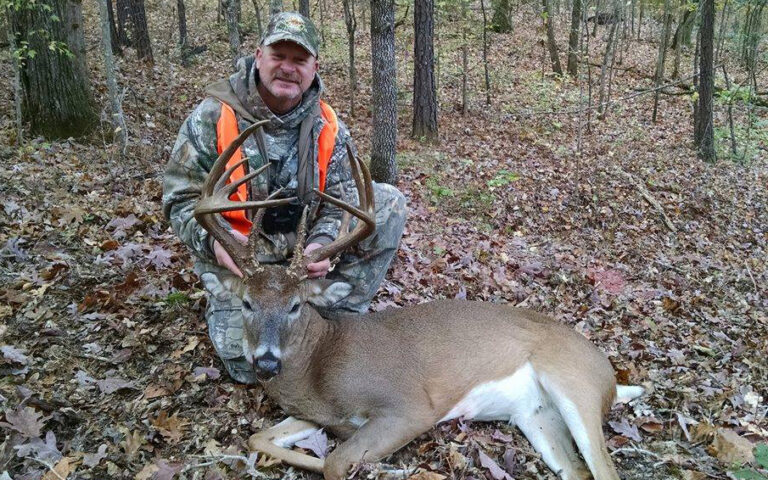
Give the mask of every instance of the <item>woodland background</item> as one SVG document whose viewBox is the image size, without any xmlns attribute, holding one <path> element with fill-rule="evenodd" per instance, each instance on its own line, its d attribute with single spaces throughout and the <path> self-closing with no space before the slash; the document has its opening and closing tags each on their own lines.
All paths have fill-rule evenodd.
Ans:
<svg viewBox="0 0 768 480">
<path fill-rule="evenodd" d="M 653 387 L 638 403 L 613 409 L 604 431 L 623 479 L 766 478 L 768 425 L 767 208 L 768 114 L 764 0 L 732 0 L 715 4 L 714 161 L 703 161 L 694 142 L 695 66 L 700 4 L 635 0 L 626 4 L 586 3 L 580 13 L 576 75 L 553 74 L 552 44 L 565 65 L 573 2 L 441 0 L 434 6 L 435 126 L 412 136 L 414 108 L 428 93 L 414 97 L 415 46 L 414 5 L 319 0 L 308 5 L 323 34 L 320 72 L 327 87 L 326 98 L 348 125 L 365 159 L 385 150 L 396 161 L 387 172 L 408 198 L 410 213 L 402 246 L 374 305 L 378 309 L 449 297 L 507 302 L 547 312 L 586 336 L 611 358 L 620 381 Z M 239 386 L 228 379 L 209 342 L 202 314 L 205 300 L 185 248 L 176 240 L 160 210 L 162 174 L 180 124 L 203 96 L 204 86 L 230 73 L 234 56 L 254 51 L 270 7 L 262 0 L 242 3 L 237 39 L 225 9 L 206 1 L 131 0 L 144 8 L 151 58 L 128 23 L 125 44 L 116 43 L 111 101 L 98 3 L 82 2 L 83 22 L 59 22 L 82 29 L 83 45 L 65 44 L 38 28 L 46 48 L 36 50 L 11 35 L 0 57 L 0 189 L 3 206 L 0 217 L 0 479 L 131 479 L 316 478 L 247 452 L 248 435 L 281 420 L 283 413 L 256 387 Z M 554 478 L 521 435 L 506 425 L 454 422 L 434 428 L 387 461 L 412 470 L 415 479 L 468 478 Z M 69 58 L 83 59 L 85 105 L 93 108 L 73 136 L 46 132 L 62 94 L 50 94 L 48 110 L 34 112 L 21 100 L 34 88 L 31 72 L 45 55 L 48 66 Z M 385 17 L 394 28 L 394 91 L 375 89 L 370 22 Z M 354 9 L 357 89 L 352 88 L 345 7 Z M 394 95 L 396 119 L 374 129 L 374 107 L 385 95 Z M 63 77 L 44 69 L 38 83 L 53 92 Z M 1 30 L 9 32 L 16 2 L 5 0 Z M 187 42 L 181 42 L 178 11 L 185 6 Z M 670 43 L 690 21 L 691 42 Z M 364 464 L 355 475 L 373 479 L 378 467 Z M 307 449 L 322 452 L 326 438 L 317 437 Z M 660 73 L 659 51 L 666 51 L 666 69 Z M 124 124 L 111 114 L 119 103 Z"/>
</svg>

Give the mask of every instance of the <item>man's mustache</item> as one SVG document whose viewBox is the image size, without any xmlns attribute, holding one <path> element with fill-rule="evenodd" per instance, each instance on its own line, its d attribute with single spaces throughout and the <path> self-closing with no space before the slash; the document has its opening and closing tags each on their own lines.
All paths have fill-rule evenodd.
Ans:
<svg viewBox="0 0 768 480">
<path fill-rule="evenodd" d="M 281 75 L 277 75 L 276 74 L 275 79 L 298 84 L 300 83 L 300 79 L 292 76 Z"/>
</svg>

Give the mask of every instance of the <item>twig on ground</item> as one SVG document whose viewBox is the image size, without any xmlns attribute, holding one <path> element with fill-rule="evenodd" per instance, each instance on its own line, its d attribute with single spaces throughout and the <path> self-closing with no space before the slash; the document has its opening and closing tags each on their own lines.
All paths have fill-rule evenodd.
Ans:
<svg viewBox="0 0 768 480">
<path fill-rule="evenodd" d="M 752 280 L 753 286 L 755 293 L 759 292 L 758 291 L 758 288 L 756 282 L 752 273 L 746 260 L 744 262 L 747 272 Z"/>
<path fill-rule="evenodd" d="M 660 204 L 648 191 L 643 184 L 631 174 L 618 167 L 615 169 L 628 179 L 642 195 L 648 203 L 652 205 L 661 215 L 666 226 L 673 232 L 677 232 L 676 228 L 670 219 L 666 214 L 663 208 Z"/>
<path fill-rule="evenodd" d="M 613 450 L 610 455 L 614 455 L 618 453 L 635 453 L 650 456 L 655 458 L 659 460 L 663 460 L 661 456 L 651 451 L 635 447 L 626 447 Z"/>
</svg>

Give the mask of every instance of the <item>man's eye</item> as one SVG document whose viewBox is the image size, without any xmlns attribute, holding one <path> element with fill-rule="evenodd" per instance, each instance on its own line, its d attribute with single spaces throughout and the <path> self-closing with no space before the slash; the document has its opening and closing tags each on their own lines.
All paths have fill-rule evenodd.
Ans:
<svg viewBox="0 0 768 480">
<path fill-rule="evenodd" d="M 248 310 L 252 310 L 252 306 L 251 305 L 247 300 L 243 300 L 243 306 Z"/>
</svg>

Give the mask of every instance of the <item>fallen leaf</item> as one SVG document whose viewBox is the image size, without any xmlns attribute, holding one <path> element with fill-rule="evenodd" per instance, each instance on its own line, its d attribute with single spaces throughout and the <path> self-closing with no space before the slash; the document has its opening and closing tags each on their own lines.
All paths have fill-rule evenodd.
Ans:
<svg viewBox="0 0 768 480">
<path fill-rule="evenodd" d="M 642 441 L 640 434 L 636 425 L 630 425 L 625 417 L 619 422 L 610 421 L 609 424 L 616 432 L 629 438 L 636 441 Z"/>
<path fill-rule="evenodd" d="M 52 471 L 49 470 L 44 476 L 43 474 L 42 480 L 59 480 L 66 479 L 74 470 L 72 463 L 73 458 L 68 457 L 64 457 L 54 466 Z"/>
<path fill-rule="evenodd" d="M 89 467 L 94 467 L 98 465 L 102 459 L 106 457 L 107 444 L 101 444 L 98 449 L 96 453 L 92 454 L 85 454 L 83 460 L 83 464 Z"/>
<path fill-rule="evenodd" d="M 134 480 L 149 480 L 153 478 L 155 473 L 158 471 L 158 467 L 153 463 L 148 463 L 143 467 L 141 471 L 138 472 L 134 478 Z"/>
<path fill-rule="evenodd" d="M 511 476 L 498 465 L 497 463 L 481 450 L 478 450 L 478 457 L 482 466 L 488 470 L 492 477 L 496 480 L 513 480 Z"/>
<path fill-rule="evenodd" d="M 301 448 L 311 450 L 317 457 L 322 459 L 327 456 L 329 448 L 327 435 L 323 431 L 323 429 L 319 429 L 305 439 L 297 442 L 295 445 Z"/>
<path fill-rule="evenodd" d="M 151 399 L 159 397 L 166 396 L 170 393 L 166 388 L 153 384 L 151 384 L 146 387 L 144 391 L 144 395 L 146 399 Z"/>
<path fill-rule="evenodd" d="M 205 375 L 212 380 L 216 380 L 216 379 L 220 378 L 220 372 L 218 369 L 211 367 L 196 367 L 193 372 L 194 376 L 196 377 L 204 374 Z"/>
<path fill-rule="evenodd" d="M 753 452 L 754 445 L 747 439 L 738 435 L 734 430 L 720 428 L 716 431 L 715 438 L 708 448 L 709 453 L 725 464 L 742 464 L 752 462 L 755 460 Z"/>
<path fill-rule="evenodd" d="M 111 394 L 119 390 L 127 388 L 133 388 L 133 382 L 132 382 L 117 378 L 106 378 L 103 380 L 97 380 L 96 383 L 100 389 L 101 393 L 106 395 Z"/>
<path fill-rule="evenodd" d="M 146 442 L 146 438 L 140 431 L 135 430 L 131 433 L 125 433 L 125 439 L 119 443 L 120 445 L 129 457 L 133 457 Z"/>
<path fill-rule="evenodd" d="M 178 417 L 176 413 L 169 417 L 166 411 L 162 410 L 158 415 L 151 423 L 154 427 L 158 429 L 159 433 L 171 443 L 176 443 L 182 439 L 185 426 L 189 424 L 188 420 Z"/>
<path fill-rule="evenodd" d="M 172 480 L 176 474 L 180 472 L 183 468 L 183 463 L 170 463 L 163 459 L 159 459 L 155 464 L 158 468 L 155 474 L 154 480 Z"/>
<path fill-rule="evenodd" d="M 5 345 L 0 347 L 0 352 L 2 352 L 3 356 L 6 360 L 24 365 L 29 365 L 29 359 L 21 350 L 9 345 Z"/>
<path fill-rule="evenodd" d="M 13 411 L 6 412 L 6 419 L 8 423 L 0 422 L 0 426 L 10 428 L 20 433 L 24 438 L 39 438 L 45 423 L 51 417 L 44 417 L 34 409 L 30 407 L 20 407 Z"/>
</svg>

